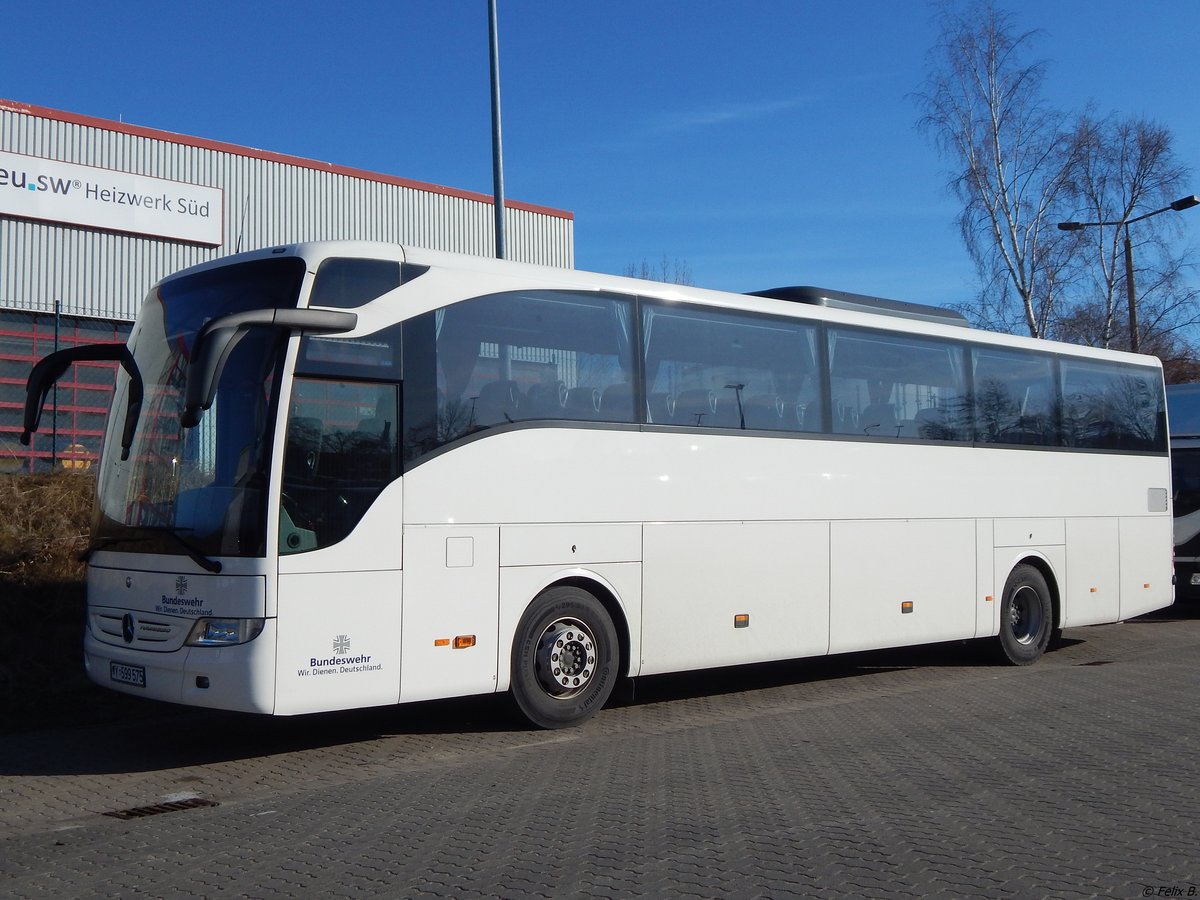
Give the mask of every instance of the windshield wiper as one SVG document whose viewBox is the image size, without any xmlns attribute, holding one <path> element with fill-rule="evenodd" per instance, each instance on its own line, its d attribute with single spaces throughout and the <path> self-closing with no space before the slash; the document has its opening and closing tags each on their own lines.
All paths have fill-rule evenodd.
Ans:
<svg viewBox="0 0 1200 900">
<path fill-rule="evenodd" d="M 163 535 L 175 541 L 197 565 L 209 572 L 216 574 L 222 571 L 222 563 L 203 554 L 200 549 L 181 535 L 173 528 L 166 526 L 135 525 L 129 527 L 140 531 Z M 96 551 L 113 544 L 126 542 L 133 543 L 147 541 L 147 537 L 111 536 L 94 541 L 80 560 L 85 561 Z"/>
<path fill-rule="evenodd" d="M 222 564 L 218 561 L 210 558 L 205 555 L 193 544 L 182 536 L 174 529 L 164 526 L 137 526 L 157 534 L 162 534 L 174 540 L 198 566 L 212 573 L 219 573 L 222 569 Z"/>
<path fill-rule="evenodd" d="M 134 543 L 147 541 L 149 539 L 142 537 L 114 536 L 93 540 L 86 549 L 77 558 L 79 562 L 88 562 L 94 553 L 108 546 L 119 543 Z"/>
</svg>

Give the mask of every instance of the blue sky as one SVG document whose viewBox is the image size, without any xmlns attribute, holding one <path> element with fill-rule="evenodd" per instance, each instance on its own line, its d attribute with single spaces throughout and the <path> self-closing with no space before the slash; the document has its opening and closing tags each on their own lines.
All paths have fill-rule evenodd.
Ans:
<svg viewBox="0 0 1200 900">
<path fill-rule="evenodd" d="M 953 224 L 958 209 L 945 188 L 947 166 L 916 127 L 914 100 L 936 32 L 932 6 L 913 0 L 784 0 L 716 3 L 705 0 L 499 0 L 506 192 L 508 197 L 574 212 L 577 268 L 619 273 L 632 263 L 682 260 L 697 284 L 736 291 L 804 283 L 942 305 L 970 299 L 976 278 Z M 487 193 L 492 192 L 486 0 L 397 0 L 393 2 L 236 0 L 88 3 L 41 0 L 7 19 L 0 64 L 0 97 Z M 1148 116 L 1173 130 L 1179 159 L 1195 169 L 1200 161 L 1200 54 L 1200 1 L 1172 0 L 1134 4 L 1112 0 L 1011 0 L 1003 4 L 1021 29 L 1042 29 L 1035 55 L 1050 62 L 1047 97 L 1061 108 Z M 1200 246 L 1200 211 L 1192 211 L 1183 231 L 1188 241 Z M 1200 193 L 1200 170 L 1186 192 Z"/>
</svg>

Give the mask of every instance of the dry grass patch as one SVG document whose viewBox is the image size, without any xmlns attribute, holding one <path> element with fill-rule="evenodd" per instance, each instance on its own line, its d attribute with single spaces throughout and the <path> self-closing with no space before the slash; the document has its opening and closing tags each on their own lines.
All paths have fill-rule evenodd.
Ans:
<svg viewBox="0 0 1200 900">
<path fill-rule="evenodd" d="M 86 566 L 78 558 L 86 548 L 90 529 L 96 482 L 91 475 L 64 474 L 0 477 L 0 584 L 28 584 L 40 581 L 83 581 Z"/>
</svg>

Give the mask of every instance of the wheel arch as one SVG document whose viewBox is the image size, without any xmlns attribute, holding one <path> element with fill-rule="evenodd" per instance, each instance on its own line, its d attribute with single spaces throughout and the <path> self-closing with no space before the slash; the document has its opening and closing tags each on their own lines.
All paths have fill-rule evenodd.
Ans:
<svg viewBox="0 0 1200 900">
<path fill-rule="evenodd" d="M 1053 566 L 1048 559 L 1039 554 L 1030 553 L 1016 559 L 1009 570 L 1009 577 L 1020 565 L 1027 565 L 1037 569 L 1044 579 L 1050 594 L 1052 610 L 1052 628 L 1057 629 L 1062 629 L 1063 613 L 1060 584 Z"/>
<path fill-rule="evenodd" d="M 589 592 L 603 605 L 611 620 L 618 636 L 619 661 L 618 672 L 623 676 L 628 675 L 631 670 L 631 647 L 630 630 L 627 615 L 614 589 L 603 580 L 593 575 L 579 573 L 560 578 L 546 585 L 539 594 L 558 586 L 572 586 Z"/>
</svg>

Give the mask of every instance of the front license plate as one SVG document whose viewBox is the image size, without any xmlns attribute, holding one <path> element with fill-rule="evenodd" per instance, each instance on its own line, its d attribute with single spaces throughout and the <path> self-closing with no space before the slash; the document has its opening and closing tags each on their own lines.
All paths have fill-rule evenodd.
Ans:
<svg viewBox="0 0 1200 900">
<path fill-rule="evenodd" d="M 146 685 L 145 668 L 141 666 L 124 664 L 110 661 L 110 677 L 112 681 L 144 688 Z"/>
</svg>

